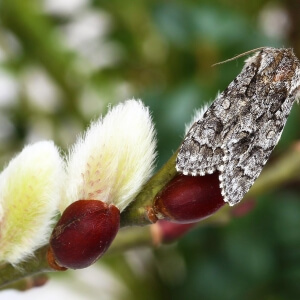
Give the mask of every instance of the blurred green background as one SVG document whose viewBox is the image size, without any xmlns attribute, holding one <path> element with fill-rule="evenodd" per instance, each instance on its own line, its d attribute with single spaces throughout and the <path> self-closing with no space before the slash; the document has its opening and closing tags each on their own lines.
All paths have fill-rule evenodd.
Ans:
<svg viewBox="0 0 300 300">
<path fill-rule="evenodd" d="M 184 124 L 190 121 L 194 109 L 210 101 L 232 81 L 242 68 L 244 58 L 215 67 L 211 65 L 253 48 L 264 46 L 292 47 L 300 58 L 300 0 L 281 1 L 267 0 L 242 1 L 234 0 L 187 1 L 57 0 L 0 0 L 0 165 L 4 166 L 12 156 L 23 148 L 24 144 L 44 139 L 52 139 L 65 151 L 74 142 L 76 135 L 83 131 L 92 119 L 107 111 L 107 106 L 132 97 L 140 98 L 150 107 L 157 130 L 159 156 L 156 167 L 161 166 L 179 146 L 184 134 Z M 201 226 L 188 234 L 176 244 L 155 249 L 139 249 L 117 256 L 103 258 L 99 264 L 100 269 L 104 264 L 123 287 L 122 294 L 104 297 L 100 287 L 87 288 L 78 278 L 76 282 L 88 299 L 231 299 L 300 299 L 300 216 L 299 181 L 296 177 L 294 182 L 258 199 L 256 208 L 245 217 L 234 219 L 225 226 L 215 227 Z M 300 108 L 295 105 L 290 116 L 282 138 L 273 155 L 280 155 L 300 137 Z M 70 280 L 67 273 L 58 276 L 59 280 Z"/>
</svg>

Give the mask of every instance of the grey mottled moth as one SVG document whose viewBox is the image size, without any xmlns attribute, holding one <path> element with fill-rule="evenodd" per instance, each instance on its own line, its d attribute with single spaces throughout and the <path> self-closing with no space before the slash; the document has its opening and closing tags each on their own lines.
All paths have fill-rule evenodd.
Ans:
<svg viewBox="0 0 300 300">
<path fill-rule="evenodd" d="M 216 171 L 220 172 L 219 180 L 222 194 L 225 202 L 234 205 L 242 199 L 256 180 L 274 148 L 278 142 L 295 99 L 300 96 L 300 63 L 291 49 L 260 48 L 252 57 L 248 58 L 241 72 L 216 99 L 204 114 L 202 118 L 193 124 L 182 144 L 177 157 L 176 170 L 186 175 L 201 175 L 210 174 Z"/>
</svg>

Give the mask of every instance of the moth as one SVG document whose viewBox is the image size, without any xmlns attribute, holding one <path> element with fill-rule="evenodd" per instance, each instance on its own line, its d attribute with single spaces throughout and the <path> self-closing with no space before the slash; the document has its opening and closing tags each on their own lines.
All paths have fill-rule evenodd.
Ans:
<svg viewBox="0 0 300 300">
<path fill-rule="evenodd" d="M 184 139 L 177 156 L 176 169 L 185 175 L 201 176 L 218 171 L 221 191 L 224 200 L 231 206 L 241 201 L 261 172 L 275 146 L 279 140 L 293 104 L 300 95 L 300 64 L 292 49 L 281 48 L 279 49 L 266 47 L 259 49 L 254 55 L 247 59 L 241 72 L 215 100 L 204 114 L 201 119 L 194 123 Z"/>
</svg>

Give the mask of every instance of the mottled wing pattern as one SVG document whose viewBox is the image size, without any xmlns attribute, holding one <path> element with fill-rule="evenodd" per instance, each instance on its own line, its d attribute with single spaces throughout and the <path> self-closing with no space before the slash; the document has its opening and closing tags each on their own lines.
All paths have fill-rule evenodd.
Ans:
<svg viewBox="0 0 300 300">
<path fill-rule="evenodd" d="M 246 67 L 222 94 L 221 93 L 208 109 L 200 120 L 195 123 L 187 134 L 181 146 L 181 148 L 177 157 L 177 162 L 176 169 L 186 175 L 188 174 L 195 175 L 203 175 L 207 173 L 211 173 L 216 170 L 220 170 L 224 164 L 225 154 L 225 149 L 224 145 L 225 141 L 232 131 L 238 121 L 238 117 L 235 112 L 237 108 L 236 103 L 232 100 L 239 95 L 233 95 L 233 92 L 229 92 L 233 85 L 237 87 L 241 92 L 246 90 L 246 85 L 249 85 L 252 79 L 250 72 L 254 76 L 256 72 L 256 67 Z M 228 97 L 224 97 L 224 92 L 228 92 Z"/>
<path fill-rule="evenodd" d="M 223 128 L 221 120 L 212 117 L 209 113 L 211 109 L 209 109 L 205 114 L 202 119 L 194 124 L 187 135 L 179 153 L 178 158 L 179 164 L 177 164 L 177 170 L 183 172 L 183 174 L 202 175 L 213 172 L 222 161 L 224 154 L 223 150 L 221 148 L 221 143 L 220 134 Z"/>
<path fill-rule="evenodd" d="M 219 95 L 215 101 L 200 120 L 194 124 L 185 139 L 178 154 L 176 169 L 184 174 L 201 175 L 212 172 L 216 170 L 220 171 L 220 186 L 225 201 L 232 205 L 238 203 L 253 184 L 277 143 L 279 139 L 300 85 L 300 71 L 299 62 L 290 49 L 283 49 L 265 48 L 247 60 L 242 71 L 223 93 Z"/>
</svg>

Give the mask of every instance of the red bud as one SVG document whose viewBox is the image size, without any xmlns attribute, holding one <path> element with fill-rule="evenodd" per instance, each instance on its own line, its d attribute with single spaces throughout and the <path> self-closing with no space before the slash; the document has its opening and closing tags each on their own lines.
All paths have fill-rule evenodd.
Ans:
<svg viewBox="0 0 300 300">
<path fill-rule="evenodd" d="M 196 223 L 180 224 L 171 222 L 164 220 L 160 220 L 155 223 L 156 224 L 151 225 L 151 229 L 153 240 L 156 245 L 158 245 L 162 243 L 170 243 L 178 239 L 186 233 L 192 228 L 196 226 L 198 224 Z"/>
<path fill-rule="evenodd" d="M 74 269 L 86 268 L 92 264 L 104 254 L 117 234 L 120 224 L 120 213 L 117 207 L 113 205 L 109 205 L 101 201 L 95 200 L 79 200 L 67 207 L 54 229 L 50 239 L 50 247 L 48 253 L 48 261 L 51 266 L 56 269 L 63 267 Z"/>
<path fill-rule="evenodd" d="M 163 217 L 165 219 L 180 223 L 189 223 L 196 222 L 211 215 L 224 205 L 225 203 L 221 194 L 221 190 L 219 186 L 219 181 L 218 174 L 216 171 L 214 174 L 202 176 L 188 176 L 181 174 L 176 175 L 156 197 L 154 207 L 154 211 L 159 218 Z"/>
</svg>

